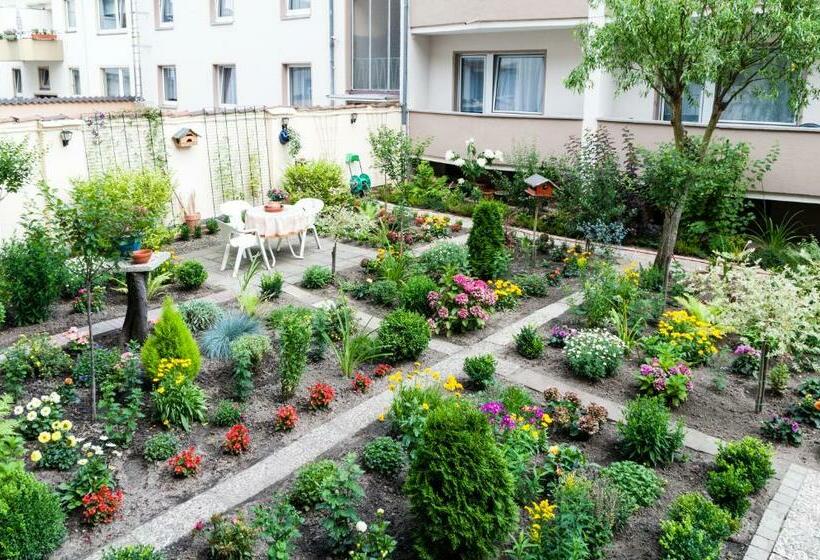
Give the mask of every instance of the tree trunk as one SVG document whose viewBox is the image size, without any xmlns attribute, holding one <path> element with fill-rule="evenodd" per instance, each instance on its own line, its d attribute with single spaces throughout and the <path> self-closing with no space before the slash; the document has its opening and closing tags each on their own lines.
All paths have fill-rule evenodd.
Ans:
<svg viewBox="0 0 820 560">
<path fill-rule="evenodd" d="M 92 326 L 92 302 L 93 280 L 86 279 L 86 313 L 88 332 L 89 355 L 91 376 L 91 402 L 92 422 L 96 422 L 97 416 L 96 380 L 93 331 Z"/>
<path fill-rule="evenodd" d="M 331 268 L 332 276 L 335 277 L 336 263 L 337 248 L 338 238 L 334 238 L 334 242 L 331 254 Z"/>
<path fill-rule="evenodd" d="M 141 343 L 147 338 L 149 330 L 148 324 L 147 273 L 130 272 L 126 274 L 127 294 L 127 309 L 122 331 L 120 337 L 120 346 L 125 347 L 132 339 Z"/>
<path fill-rule="evenodd" d="M 684 206 L 681 201 L 673 209 L 664 211 L 664 219 L 662 232 L 659 245 L 654 263 L 655 267 L 660 270 L 665 278 L 668 274 L 669 270 L 674 253 L 680 221 L 682 216 Z"/>
<path fill-rule="evenodd" d="M 768 363 L 769 359 L 768 354 L 768 343 L 764 341 L 761 348 L 760 367 L 758 378 L 758 384 L 755 405 L 755 413 L 759 413 L 762 411 L 768 368 Z"/>
</svg>

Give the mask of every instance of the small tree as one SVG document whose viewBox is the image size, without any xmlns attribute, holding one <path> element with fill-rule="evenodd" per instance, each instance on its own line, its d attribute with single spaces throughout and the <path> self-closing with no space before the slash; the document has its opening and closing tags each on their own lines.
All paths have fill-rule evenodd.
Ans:
<svg viewBox="0 0 820 560">
<path fill-rule="evenodd" d="M 371 131 L 368 136 L 374 160 L 375 166 L 395 185 L 401 185 L 407 180 L 430 143 L 430 139 L 414 140 L 402 130 L 381 125 L 375 132 Z"/>
<path fill-rule="evenodd" d="M 38 155 L 36 151 L 29 148 L 26 141 L 16 142 L 5 140 L 0 140 L 0 202 L 7 195 L 18 191 L 27 184 L 34 172 L 34 168 Z"/>
<path fill-rule="evenodd" d="M 820 60 L 820 4 L 815 0 L 606 0 L 607 22 L 601 26 L 587 25 L 579 31 L 584 60 L 566 79 L 567 86 L 580 92 L 587 87 L 594 71 L 600 69 L 612 75 L 619 90 L 626 91 L 636 87 L 655 91 L 671 110 L 674 145 L 680 156 L 698 162 L 705 158 L 718 123 L 730 104 L 740 96 L 750 94 L 762 97 L 776 98 L 783 81 L 788 86 L 792 111 L 797 115 L 820 90 L 807 81 Z M 655 264 L 664 272 L 668 271 L 677 238 L 679 225 L 692 182 L 684 175 L 667 190 L 669 194 L 656 202 L 665 217 Z M 714 85 L 712 109 L 700 143 L 692 143 L 684 122 L 684 101 L 690 97 L 689 86 L 694 85 Z M 604 0 L 591 0 L 592 6 L 600 6 Z"/>
<path fill-rule="evenodd" d="M 501 277 L 508 270 L 509 258 L 505 245 L 504 221 L 505 207 L 502 203 L 494 201 L 481 201 L 476 206 L 473 213 L 473 226 L 467 242 L 470 261 L 470 267 L 474 275 L 483 279 L 493 279 Z"/>
<path fill-rule="evenodd" d="M 77 261 L 85 289 L 90 362 L 91 370 L 91 391 L 92 421 L 96 421 L 96 377 L 94 357 L 94 345 L 92 325 L 92 292 L 95 278 L 113 267 L 118 255 L 118 241 L 124 228 L 124 221 L 122 208 L 112 203 L 99 188 L 99 184 L 92 181 L 74 183 L 71 201 L 63 201 L 45 184 L 41 185 L 41 191 L 45 201 L 44 211 L 58 230 L 58 237 L 64 240 L 68 246 L 70 256 Z"/>
</svg>

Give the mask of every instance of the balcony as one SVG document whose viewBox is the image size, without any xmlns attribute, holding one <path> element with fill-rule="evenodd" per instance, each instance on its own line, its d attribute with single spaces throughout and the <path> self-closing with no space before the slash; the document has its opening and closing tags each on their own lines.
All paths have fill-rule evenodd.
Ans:
<svg viewBox="0 0 820 560">
<path fill-rule="evenodd" d="M 25 62 L 61 62 L 63 59 L 63 44 L 61 40 L 37 40 L 29 38 L 23 38 L 11 41 L 7 40 L 0 40 L 0 62 L 12 62 L 16 61 Z"/>
<path fill-rule="evenodd" d="M 412 34 L 431 34 L 485 31 L 497 31 L 567 27 L 573 27 L 588 17 L 588 0 L 565 0 L 561 2 L 538 0 L 508 0 L 503 2 L 496 0 L 413 0 L 410 15 Z"/>
</svg>

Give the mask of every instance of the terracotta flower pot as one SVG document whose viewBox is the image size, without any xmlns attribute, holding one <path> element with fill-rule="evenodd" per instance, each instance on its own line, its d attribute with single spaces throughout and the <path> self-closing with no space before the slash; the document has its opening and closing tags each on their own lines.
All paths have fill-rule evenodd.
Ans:
<svg viewBox="0 0 820 560">
<path fill-rule="evenodd" d="M 184 215 L 184 221 L 187 226 L 192 233 L 197 225 L 199 225 L 201 219 L 201 215 L 198 211 L 193 213 L 187 214 Z"/>
<path fill-rule="evenodd" d="M 132 252 L 132 264 L 145 264 L 151 259 L 153 252 L 151 249 L 140 249 Z"/>
<path fill-rule="evenodd" d="M 277 201 L 270 201 L 272 202 L 267 202 L 264 206 L 265 211 L 273 213 L 274 212 L 279 212 L 283 210 L 282 204 Z"/>
</svg>

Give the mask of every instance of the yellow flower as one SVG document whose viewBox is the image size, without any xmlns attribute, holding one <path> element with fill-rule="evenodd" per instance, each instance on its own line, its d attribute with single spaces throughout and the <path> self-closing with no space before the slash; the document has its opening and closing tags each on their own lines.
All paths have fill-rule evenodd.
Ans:
<svg viewBox="0 0 820 560">
<path fill-rule="evenodd" d="M 69 435 L 67 439 L 69 444 L 69 447 L 75 447 L 77 442 L 75 436 L 71 435 Z"/>
<path fill-rule="evenodd" d="M 554 445 L 550 447 L 548 451 L 550 455 L 556 456 L 559 454 L 560 450 L 559 446 L 556 446 Z"/>
<path fill-rule="evenodd" d="M 64 420 L 61 424 L 61 427 L 62 431 L 67 431 L 72 430 L 73 426 L 72 422 L 68 420 Z"/>
<path fill-rule="evenodd" d="M 542 426 L 546 427 L 550 425 L 553 421 L 552 417 L 549 414 L 545 413 L 541 415 L 541 422 Z"/>
<path fill-rule="evenodd" d="M 55 442 L 60 441 L 62 438 L 62 434 L 60 431 L 56 431 L 51 434 L 51 440 Z"/>
<path fill-rule="evenodd" d="M 51 423 L 51 427 L 53 430 L 57 430 L 61 429 L 62 423 L 59 421 L 56 420 Z"/>
<path fill-rule="evenodd" d="M 42 458 L 42 454 L 39 450 L 35 450 L 31 453 L 30 458 L 30 460 L 35 463 L 39 462 Z"/>
<path fill-rule="evenodd" d="M 43 444 L 47 443 L 52 440 L 51 439 L 51 434 L 48 432 L 41 432 L 38 437 L 38 441 Z"/>
<path fill-rule="evenodd" d="M 428 403 L 424 402 L 421 406 L 422 410 L 427 411 L 431 408 L 430 407 Z"/>
<path fill-rule="evenodd" d="M 384 413 L 380 413 L 377 418 L 379 422 L 384 422 L 385 420 L 385 415 Z"/>
</svg>

